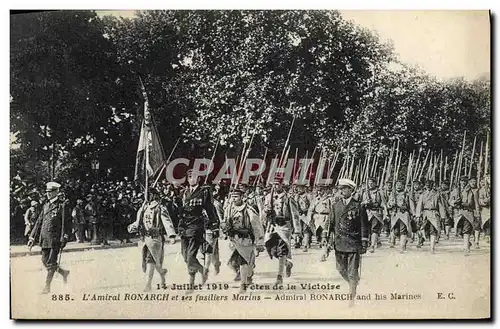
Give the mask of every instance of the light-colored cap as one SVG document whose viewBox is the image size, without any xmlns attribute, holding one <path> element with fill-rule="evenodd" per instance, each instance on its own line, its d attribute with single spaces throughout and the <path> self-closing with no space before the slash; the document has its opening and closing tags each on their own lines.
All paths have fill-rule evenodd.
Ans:
<svg viewBox="0 0 500 329">
<path fill-rule="evenodd" d="M 356 189 L 356 185 L 352 180 L 348 179 L 339 179 L 338 187 L 339 186 L 347 186 L 353 188 L 351 189 Z"/>
<path fill-rule="evenodd" d="M 61 185 L 59 183 L 55 182 L 50 182 L 46 184 L 46 192 L 48 192 L 55 191 L 59 189 Z"/>
<path fill-rule="evenodd" d="M 39 204 L 38 203 L 37 201 L 31 201 L 31 206 L 35 206 Z"/>
</svg>

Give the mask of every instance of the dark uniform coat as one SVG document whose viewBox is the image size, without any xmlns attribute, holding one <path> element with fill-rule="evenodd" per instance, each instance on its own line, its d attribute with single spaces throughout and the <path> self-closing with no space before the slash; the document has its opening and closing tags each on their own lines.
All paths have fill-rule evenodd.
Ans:
<svg viewBox="0 0 500 329">
<path fill-rule="evenodd" d="M 333 234 L 334 238 L 334 246 L 336 261 L 336 265 L 337 269 L 343 278 L 350 283 L 358 284 L 359 279 L 359 270 L 361 259 L 361 254 L 364 253 L 363 246 L 363 240 L 367 244 L 368 240 L 368 236 L 370 228 L 366 208 L 357 200 L 352 198 L 346 206 L 343 199 L 334 204 L 329 217 L 329 234 Z"/>
<path fill-rule="evenodd" d="M 329 234 L 334 234 L 334 250 L 341 252 L 360 252 L 362 248 L 362 240 L 368 241 L 369 225 L 367 213 L 365 208 L 361 206 L 361 202 L 352 198 L 346 207 L 343 200 L 341 200 L 334 204 L 331 212 L 329 218 L 330 223 L 329 228 Z"/>
<path fill-rule="evenodd" d="M 34 239 L 43 248 L 60 248 L 65 233 L 68 237 L 71 232 L 71 224 L 70 220 L 71 216 L 71 212 L 68 204 L 62 201 L 58 198 L 56 198 L 51 201 L 47 201 L 43 206 L 35 225 L 30 235 L 30 239 Z"/>
</svg>

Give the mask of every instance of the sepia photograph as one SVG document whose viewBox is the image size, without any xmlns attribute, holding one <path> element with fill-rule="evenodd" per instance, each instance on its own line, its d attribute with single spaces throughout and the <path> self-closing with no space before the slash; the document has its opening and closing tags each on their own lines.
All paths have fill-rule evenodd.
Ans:
<svg viewBox="0 0 500 329">
<path fill-rule="evenodd" d="M 9 84 L 10 318 L 16 320 L 360 320 L 459 319 L 492 320 L 491 272 L 492 268 L 491 182 L 492 170 L 491 11 L 484 10 L 54 10 L 10 13 Z"/>
</svg>

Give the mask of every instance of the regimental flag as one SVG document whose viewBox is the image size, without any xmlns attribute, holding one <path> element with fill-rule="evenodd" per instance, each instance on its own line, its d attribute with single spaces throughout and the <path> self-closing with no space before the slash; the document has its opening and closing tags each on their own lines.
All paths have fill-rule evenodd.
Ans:
<svg viewBox="0 0 500 329">
<path fill-rule="evenodd" d="M 148 102 L 146 97 L 144 113 L 144 118 L 142 122 L 140 137 L 137 153 L 134 180 L 139 183 L 145 188 L 146 182 L 146 172 L 147 170 L 148 179 L 156 176 L 161 171 L 162 167 L 166 161 L 166 159 L 163 148 L 160 141 L 159 135 L 148 107 Z"/>
</svg>

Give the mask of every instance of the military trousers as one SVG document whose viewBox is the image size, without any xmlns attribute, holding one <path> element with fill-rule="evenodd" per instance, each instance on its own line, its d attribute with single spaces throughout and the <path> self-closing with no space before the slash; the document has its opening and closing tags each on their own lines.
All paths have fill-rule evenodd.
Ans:
<svg viewBox="0 0 500 329">
<path fill-rule="evenodd" d="M 361 256 L 359 252 L 343 252 L 335 251 L 336 263 L 336 267 L 343 279 L 351 283 L 357 284 L 359 281 L 359 268 L 361 261 Z"/>
<path fill-rule="evenodd" d="M 42 264 L 49 270 L 53 269 L 54 271 L 58 266 L 58 256 L 60 251 L 60 247 L 55 247 L 57 248 L 42 248 Z"/>
</svg>

